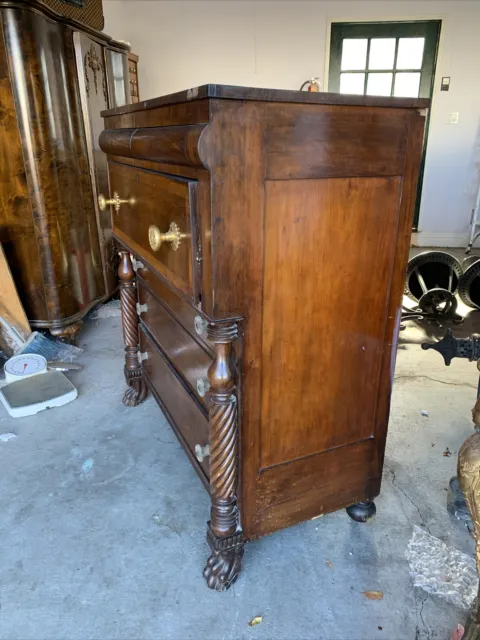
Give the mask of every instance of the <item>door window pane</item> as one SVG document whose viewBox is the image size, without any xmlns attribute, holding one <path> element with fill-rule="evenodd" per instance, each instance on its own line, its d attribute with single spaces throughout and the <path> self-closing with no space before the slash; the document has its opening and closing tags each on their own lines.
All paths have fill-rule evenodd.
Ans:
<svg viewBox="0 0 480 640">
<path fill-rule="evenodd" d="M 368 75 L 367 86 L 367 95 L 390 96 L 391 92 L 393 73 L 372 73 Z"/>
<path fill-rule="evenodd" d="M 342 73 L 340 77 L 340 93 L 355 94 L 364 94 L 364 89 L 365 73 Z"/>
<path fill-rule="evenodd" d="M 395 49 L 396 38 L 372 38 L 370 44 L 369 65 L 369 69 L 377 70 L 378 69 L 393 69 L 394 65 Z"/>
<path fill-rule="evenodd" d="M 415 72 L 413 73 L 397 73 L 395 78 L 394 97 L 419 97 L 420 77 L 420 72 Z"/>
<path fill-rule="evenodd" d="M 341 70 L 363 70 L 366 66 L 366 59 L 368 39 L 344 39 L 342 43 L 342 49 Z"/>
<path fill-rule="evenodd" d="M 399 43 L 396 69 L 421 69 L 422 66 L 425 38 L 400 38 Z"/>
</svg>

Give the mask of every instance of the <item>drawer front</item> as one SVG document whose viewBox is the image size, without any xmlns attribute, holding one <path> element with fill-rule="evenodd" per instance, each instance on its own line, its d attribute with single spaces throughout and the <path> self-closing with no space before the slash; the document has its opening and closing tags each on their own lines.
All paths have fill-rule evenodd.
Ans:
<svg viewBox="0 0 480 640">
<path fill-rule="evenodd" d="M 111 198 L 116 192 L 121 199 L 134 199 L 130 204 L 121 204 L 118 211 L 112 207 L 114 233 L 119 239 L 164 276 L 176 287 L 192 298 L 196 298 L 193 250 L 196 245 L 196 181 L 170 177 L 149 171 L 109 161 L 110 193 Z"/>
<path fill-rule="evenodd" d="M 206 324 L 197 322 L 202 319 L 198 311 L 182 297 L 173 291 L 166 283 L 147 267 L 137 267 L 137 279 L 139 283 L 145 283 L 152 292 L 161 300 L 163 304 L 169 311 L 180 323 L 190 336 L 200 343 L 206 351 L 211 353 L 213 359 L 214 350 L 212 344 L 207 337 Z"/>
<path fill-rule="evenodd" d="M 148 353 L 148 359 L 143 361 L 143 369 L 154 389 L 160 398 L 162 406 L 172 426 L 191 453 L 195 459 L 195 448 L 197 444 L 204 448 L 209 443 L 209 430 L 207 418 L 183 386 L 162 354 L 147 335 L 144 330 L 140 330 L 140 346 L 142 353 Z M 209 459 L 208 457 L 198 464 L 204 473 L 209 477 Z"/>
<path fill-rule="evenodd" d="M 208 392 L 207 372 L 213 358 L 192 338 L 155 297 L 152 293 L 142 286 L 139 281 L 138 286 L 139 303 L 147 309 L 139 308 L 141 319 L 176 369 L 191 387 L 192 392 L 207 409 Z"/>
</svg>

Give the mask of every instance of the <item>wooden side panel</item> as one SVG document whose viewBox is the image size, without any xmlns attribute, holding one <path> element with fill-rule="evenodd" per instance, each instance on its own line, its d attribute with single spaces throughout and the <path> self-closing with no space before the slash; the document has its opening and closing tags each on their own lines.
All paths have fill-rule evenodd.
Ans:
<svg viewBox="0 0 480 640">
<path fill-rule="evenodd" d="M 401 175 L 403 170 L 410 112 L 404 109 L 350 106 L 284 105 L 265 105 L 269 116 L 266 139 L 267 177 L 273 179 L 296 179 L 347 176 L 390 176 Z"/>
<path fill-rule="evenodd" d="M 250 533 L 250 538 L 258 537 L 322 514 L 355 504 L 367 497 L 374 498 L 378 493 L 378 483 L 372 482 L 366 472 L 375 454 L 375 442 L 370 439 L 298 460 L 292 465 L 275 467 L 265 470 L 259 477 L 257 487 L 257 520 L 254 533 Z"/>
<path fill-rule="evenodd" d="M 3 30 L 0 19 L 0 238 L 14 279 L 27 315 L 31 318 L 39 317 L 43 318 L 48 317 L 39 262 L 39 256 L 30 202 L 22 149 L 10 79 L 6 52 L 4 47 Z"/>
<path fill-rule="evenodd" d="M 401 178 L 356 178 L 296 181 L 268 181 L 266 185 L 266 220 L 262 365 L 262 390 L 261 467 L 268 467 L 372 437 L 374 429 L 381 359 L 385 346 L 385 332 L 392 271 L 392 258 L 396 244 Z"/>
</svg>

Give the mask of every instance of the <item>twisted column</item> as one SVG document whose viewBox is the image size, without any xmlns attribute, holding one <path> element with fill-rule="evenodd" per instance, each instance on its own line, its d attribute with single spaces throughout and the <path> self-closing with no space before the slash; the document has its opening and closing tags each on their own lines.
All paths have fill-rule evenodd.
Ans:
<svg viewBox="0 0 480 640">
<path fill-rule="evenodd" d="M 138 346 L 139 342 L 138 327 L 138 317 L 136 309 L 137 295 L 135 280 L 135 274 L 129 252 L 121 249 L 118 272 L 120 283 L 120 294 L 123 332 L 125 347 L 125 365 L 124 372 L 128 388 L 125 393 L 123 400 L 125 406 L 136 406 L 144 401 L 147 396 L 147 387 L 142 373 L 142 369 L 138 359 Z"/>
<path fill-rule="evenodd" d="M 208 372 L 210 387 L 210 408 L 209 412 L 210 434 L 210 477 L 211 515 L 207 536 L 212 552 L 203 574 L 209 587 L 218 590 L 227 589 L 237 577 L 240 570 L 243 553 L 243 539 L 237 502 L 238 467 L 239 463 L 238 406 L 235 381 L 235 367 L 233 359 L 233 343 L 238 337 L 238 328 L 236 322 L 208 326 L 208 338 L 215 344 L 215 358 Z"/>
</svg>

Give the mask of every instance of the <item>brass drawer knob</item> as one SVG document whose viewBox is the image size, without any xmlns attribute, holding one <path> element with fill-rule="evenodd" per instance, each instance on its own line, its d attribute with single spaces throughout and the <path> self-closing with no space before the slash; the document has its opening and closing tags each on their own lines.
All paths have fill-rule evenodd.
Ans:
<svg viewBox="0 0 480 640">
<path fill-rule="evenodd" d="M 197 380 L 197 391 L 199 396 L 203 398 L 209 390 L 210 388 L 210 384 L 207 378 L 201 378 Z"/>
<path fill-rule="evenodd" d="M 181 239 L 186 237 L 186 234 L 182 234 L 178 225 L 174 222 L 172 222 L 169 227 L 168 231 L 166 233 L 162 233 L 156 225 L 150 225 L 148 232 L 148 238 L 151 249 L 155 252 L 159 250 L 164 242 L 170 242 L 172 247 L 173 251 L 177 251 L 181 244 Z"/>
<path fill-rule="evenodd" d="M 206 334 L 208 324 L 206 320 L 205 320 L 200 316 L 196 316 L 194 322 L 195 332 L 200 336 L 205 336 Z"/>
<path fill-rule="evenodd" d="M 118 213 L 122 204 L 126 204 L 133 205 L 135 202 L 135 198 L 131 197 L 127 199 L 121 199 L 118 193 L 114 191 L 113 198 L 107 199 L 102 193 L 98 197 L 98 206 L 101 211 L 105 211 L 107 206 L 112 205 L 117 213 Z"/>
<path fill-rule="evenodd" d="M 199 444 L 198 443 L 195 447 L 195 455 L 197 459 L 200 463 L 204 461 L 205 458 L 209 457 L 210 453 L 210 447 L 211 446 L 207 445 L 203 447 Z"/>
</svg>

